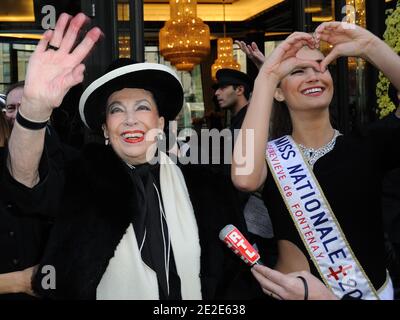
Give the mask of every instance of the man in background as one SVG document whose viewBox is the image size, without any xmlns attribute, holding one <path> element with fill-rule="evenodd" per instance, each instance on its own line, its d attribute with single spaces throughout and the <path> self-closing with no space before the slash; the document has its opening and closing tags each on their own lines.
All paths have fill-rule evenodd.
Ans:
<svg viewBox="0 0 400 320">
<path fill-rule="evenodd" d="M 231 115 L 229 130 L 231 131 L 232 143 L 232 151 L 235 140 L 244 120 L 247 110 L 253 87 L 253 82 L 247 74 L 233 69 L 219 69 L 216 74 L 217 81 L 213 86 L 215 93 L 215 97 L 221 110 L 229 110 Z M 256 192 L 249 194 L 240 192 L 244 208 L 243 211 L 249 233 L 249 241 L 259 250 L 262 260 L 268 265 L 273 265 L 275 262 L 275 246 L 273 236 L 272 224 L 267 209 L 264 204 L 260 192 Z M 230 176 L 230 165 L 224 165 L 224 172 Z"/>
</svg>

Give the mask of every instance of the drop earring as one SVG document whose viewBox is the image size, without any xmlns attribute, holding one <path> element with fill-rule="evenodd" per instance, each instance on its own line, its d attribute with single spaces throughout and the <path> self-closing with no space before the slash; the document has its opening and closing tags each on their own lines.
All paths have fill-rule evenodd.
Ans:
<svg viewBox="0 0 400 320">
<path fill-rule="evenodd" d="M 164 133 L 162 132 L 158 132 L 156 137 L 157 141 L 163 141 L 164 139 Z"/>
<path fill-rule="evenodd" d="M 105 138 L 105 144 L 106 146 L 109 145 L 109 138 Z"/>
</svg>

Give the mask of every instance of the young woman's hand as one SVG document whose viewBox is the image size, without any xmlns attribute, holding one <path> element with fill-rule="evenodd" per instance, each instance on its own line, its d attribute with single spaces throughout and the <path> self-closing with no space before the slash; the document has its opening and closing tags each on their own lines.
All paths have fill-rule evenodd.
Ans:
<svg viewBox="0 0 400 320">
<path fill-rule="evenodd" d="M 319 71 L 320 69 L 320 64 L 315 61 L 310 61 L 297 58 L 297 52 L 306 45 L 311 49 L 315 49 L 315 42 L 313 37 L 309 34 L 301 32 L 296 32 L 292 34 L 278 46 L 275 49 L 264 63 L 259 72 L 259 76 L 265 76 L 272 80 L 277 84 L 293 70 L 299 67 L 312 67 Z"/>
<path fill-rule="evenodd" d="M 68 90 L 75 85 L 83 81 L 85 66 L 81 63 L 89 53 L 103 32 L 97 27 L 92 28 L 85 36 L 76 47 L 74 47 L 78 34 L 82 28 L 88 21 L 88 17 L 81 13 L 72 18 L 69 14 L 62 13 L 56 24 L 55 30 L 49 30 L 45 32 L 36 49 L 29 60 L 26 77 L 21 111 L 24 116 L 35 121 L 42 121 L 46 119 L 50 116 L 52 109 L 59 106 Z"/>
<path fill-rule="evenodd" d="M 331 22 L 325 22 L 318 26 L 314 34 L 316 44 L 318 47 L 321 40 L 328 42 L 334 47 L 321 63 L 321 68 L 323 72 L 326 69 L 327 65 L 337 58 L 343 56 L 354 56 L 361 57 L 368 60 L 368 54 L 374 44 L 374 41 L 378 38 L 368 30 L 353 24 L 342 22 L 335 21 Z"/>
<path fill-rule="evenodd" d="M 265 56 L 264 55 L 259 49 L 256 43 L 252 41 L 251 45 L 248 45 L 243 41 L 236 40 L 235 43 L 239 45 L 240 48 L 246 55 L 256 66 L 259 70 L 263 64 L 265 60 Z"/>
<path fill-rule="evenodd" d="M 306 292 L 307 291 L 307 300 L 337 300 L 336 296 L 317 278 L 310 273 L 306 271 L 290 273 L 291 274 L 284 274 L 280 272 L 264 266 L 255 265 L 251 270 L 254 276 L 261 286 L 264 293 L 276 299 L 283 300 L 304 300 Z M 303 280 L 298 277 L 302 277 L 307 283 L 307 287 L 306 289 Z"/>
</svg>

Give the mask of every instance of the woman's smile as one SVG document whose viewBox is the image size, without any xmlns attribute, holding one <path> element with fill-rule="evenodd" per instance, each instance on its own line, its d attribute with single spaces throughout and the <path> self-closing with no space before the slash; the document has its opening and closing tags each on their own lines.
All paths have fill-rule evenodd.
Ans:
<svg viewBox="0 0 400 320">
<path fill-rule="evenodd" d="M 321 86 L 313 86 L 315 87 L 310 87 L 301 91 L 302 94 L 306 96 L 317 97 L 321 96 L 325 90 L 325 88 Z"/>
<path fill-rule="evenodd" d="M 124 141 L 131 144 L 136 144 L 141 142 L 144 141 L 145 136 L 145 132 L 141 130 L 130 130 L 122 132 L 121 136 L 123 140 Z"/>
</svg>

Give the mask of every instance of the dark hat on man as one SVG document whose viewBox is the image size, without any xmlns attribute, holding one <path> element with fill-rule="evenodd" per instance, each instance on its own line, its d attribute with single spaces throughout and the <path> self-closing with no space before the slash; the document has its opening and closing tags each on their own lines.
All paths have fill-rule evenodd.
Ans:
<svg viewBox="0 0 400 320">
<path fill-rule="evenodd" d="M 152 63 L 135 63 L 129 59 L 118 59 L 112 63 L 107 72 L 88 86 L 81 96 L 79 104 L 79 108 L 81 119 L 88 128 L 101 133 L 102 125 L 105 121 L 105 113 L 107 101 L 109 97 L 113 92 L 121 90 L 125 88 L 137 88 L 146 90 L 152 93 L 157 105 L 159 115 L 164 117 L 166 121 L 174 120 L 183 106 L 183 90 L 181 82 L 175 72 L 169 67 L 164 65 Z"/>
<path fill-rule="evenodd" d="M 216 76 L 217 82 L 211 87 L 216 90 L 220 87 L 223 87 L 229 85 L 241 85 L 246 86 L 251 92 L 253 88 L 253 82 L 247 74 L 233 69 L 229 69 L 225 68 L 226 69 L 219 69 L 216 74 Z"/>
</svg>

